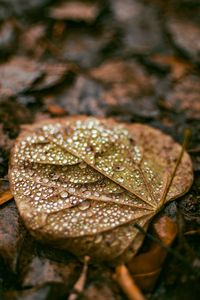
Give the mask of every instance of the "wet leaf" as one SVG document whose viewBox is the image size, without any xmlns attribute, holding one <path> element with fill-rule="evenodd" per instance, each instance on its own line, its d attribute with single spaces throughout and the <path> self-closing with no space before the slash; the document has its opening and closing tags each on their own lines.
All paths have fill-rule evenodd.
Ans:
<svg viewBox="0 0 200 300">
<path fill-rule="evenodd" d="M 48 120 L 34 125 L 22 133 L 15 144 L 10 165 L 10 182 L 20 214 L 30 232 L 38 239 L 50 243 L 59 248 L 66 249 L 79 256 L 89 255 L 93 258 L 101 260 L 112 260 L 121 257 L 128 259 L 135 254 L 143 239 L 143 235 L 138 232 L 134 225 L 137 224 L 146 229 L 149 222 L 165 203 L 187 192 L 193 180 L 192 167 L 191 161 L 187 153 L 184 154 L 165 198 L 165 191 L 168 186 L 182 147 L 175 143 L 170 137 L 155 129 L 141 124 L 130 125 L 117 123 L 112 120 L 89 118 L 82 116 L 63 119 Z"/>
<path fill-rule="evenodd" d="M 136 256 L 128 263 L 128 267 L 136 282 L 141 289 L 147 291 L 151 291 L 154 287 L 160 273 L 162 269 L 162 266 L 167 254 L 167 250 L 163 247 L 169 246 L 172 244 L 177 234 L 177 228 L 176 223 L 174 223 L 172 219 L 166 216 L 162 216 L 154 222 L 153 227 L 154 231 L 154 235 L 159 238 L 162 243 L 162 245 L 155 241 L 150 244 L 149 250 Z"/>
</svg>

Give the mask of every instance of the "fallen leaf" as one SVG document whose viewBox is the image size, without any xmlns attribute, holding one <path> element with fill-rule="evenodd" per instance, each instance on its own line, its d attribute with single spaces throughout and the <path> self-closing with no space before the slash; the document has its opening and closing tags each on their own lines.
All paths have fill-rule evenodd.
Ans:
<svg viewBox="0 0 200 300">
<path fill-rule="evenodd" d="M 122 114 L 137 115 L 145 117 L 151 117 L 157 115 L 158 111 L 155 100 L 152 96 L 154 93 L 153 77 L 148 74 L 140 64 L 133 60 L 129 60 L 124 61 L 120 60 L 109 60 L 104 62 L 104 63 L 90 71 L 90 75 L 98 81 L 102 82 L 104 85 L 104 89 L 102 92 L 102 101 L 108 113 L 116 112 L 118 111 Z"/>
<path fill-rule="evenodd" d="M 198 76 L 192 75 L 188 75 L 183 78 L 175 84 L 174 88 L 168 93 L 166 97 L 163 101 L 164 106 L 168 108 L 169 109 L 171 109 L 177 113 L 184 113 L 187 118 L 192 119 L 197 119 L 197 121 L 200 117 L 200 103 L 199 99 L 200 87 L 200 77 Z"/>
<path fill-rule="evenodd" d="M 13 96 L 29 88 L 31 84 L 42 76 L 42 72 L 41 71 L 38 67 L 37 63 L 33 60 L 29 58 L 21 57 L 14 57 L 9 61 L 5 63 L 1 64 L 0 65 L 0 73 L 1 81 L 0 92 L 1 96 Z"/>
<path fill-rule="evenodd" d="M 175 143 L 172 138 L 153 128 L 140 124 L 119 124 L 110 119 L 98 119 L 81 116 L 45 121 L 34 125 L 20 135 L 13 150 L 9 173 L 11 187 L 21 216 L 30 232 L 38 239 L 51 244 L 56 247 L 68 250 L 80 257 L 87 255 L 99 260 L 130 259 L 137 251 L 143 240 L 143 236 L 135 227 L 135 223 L 146 229 L 153 216 L 160 210 L 164 203 L 178 197 L 188 191 L 193 179 L 191 159 L 185 152 L 174 177 L 175 166 L 182 147 Z"/>
<path fill-rule="evenodd" d="M 13 196 L 10 190 L 6 190 L 8 191 L 5 191 L 1 193 L 0 194 L 0 205 L 1 205 L 5 203 L 13 198 Z"/>
<path fill-rule="evenodd" d="M 173 242 L 177 234 L 177 227 L 175 222 L 170 218 L 166 216 L 161 216 L 158 220 L 153 223 L 154 235 L 158 238 L 162 245 L 155 241 L 151 243 L 149 249 L 143 253 L 136 256 L 128 263 L 128 268 L 133 276 L 133 277 L 138 285 L 142 290 L 150 292 L 154 287 L 160 273 L 162 269 L 162 266 L 167 254 L 167 251 L 165 247 L 169 247 Z"/>
<path fill-rule="evenodd" d="M 111 9 L 113 13 L 114 17 L 117 21 L 117 26 L 121 29 L 122 33 L 122 49 L 123 53 L 140 54 L 148 54 L 152 52 L 162 48 L 166 50 L 168 46 L 165 42 L 162 33 L 160 22 L 158 18 L 158 12 L 154 7 L 140 1 L 125 1 L 115 0 L 111 2 Z"/>
<path fill-rule="evenodd" d="M 97 3 L 90 3 L 79 1 L 69 1 L 66 3 L 62 3 L 52 8 L 50 8 L 49 12 L 49 16 L 54 19 L 59 20 L 67 20 L 84 21 L 89 23 L 93 22 L 96 19 L 99 12 L 99 8 Z"/>
<path fill-rule="evenodd" d="M 0 54 L 3 55 L 12 53 L 13 49 L 15 46 L 17 42 L 18 38 L 18 33 L 16 28 L 16 24 L 15 20 L 9 20 L 0 25 Z"/>
<path fill-rule="evenodd" d="M 38 286 L 50 283 L 59 283 L 64 285 L 68 289 L 72 288 L 73 284 L 79 274 L 76 270 L 76 266 L 73 262 L 66 264 L 60 262 L 56 262 L 49 259 L 36 256 L 34 256 L 28 264 L 23 268 L 23 272 L 21 280 L 22 280 L 22 286 L 25 288 Z M 20 274 L 22 271 L 20 268 Z"/>
<path fill-rule="evenodd" d="M 102 52 L 107 46 L 111 44 L 114 37 L 114 33 L 111 27 L 110 30 L 103 32 L 95 30 L 95 32 L 91 30 L 87 31 L 85 27 L 81 27 L 78 31 L 72 29 L 67 31 L 65 37 L 62 37 L 60 42 L 56 41 L 57 48 L 62 48 L 62 52 L 59 56 L 66 61 L 71 61 L 76 63 L 80 66 L 84 68 L 94 67 L 102 61 Z"/>
<path fill-rule="evenodd" d="M 4 205 L 0 207 L 0 255 L 4 260 L 12 271 L 15 272 L 16 270 L 16 266 L 19 250 L 22 244 L 23 238 L 24 240 L 24 235 L 25 231 L 22 224 L 17 210 L 14 202 L 9 202 Z"/>
<path fill-rule="evenodd" d="M 151 56 L 150 59 L 151 62 L 163 67 L 163 66 L 171 68 L 170 69 L 170 71 L 173 79 L 175 80 L 179 80 L 186 75 L 191 72 L 193 68 L 192 64 L 188 63 L 188 61 L 175 56 L 169 55 L 164 55 L 156 54 L 158 55 Z"/>
<path fill-rule="evenodd" d="M 56 115 L 63 115 L 65 112 L 65 110 L 61 107 L 55 104 L 49 104 L 48 107 L 48 111 L 53 114 Z"/>
<path fill-rule="evenodd" d="M 181 49 L 187 55 L 192 59 L 199 62 L 200 58 L 199 54 L 200 50 L 200 45 L 199 40 L 200 30 L 199 23 L 194 21 L 187 16 L 187 18 L 188 19 L 175 16 L 171 18 L 168 18 L 167 23 L 167 28 L 173 39 L 173 40 L 177 47 Z"/>
<path fill-rule="evenodd" d="M 32 288 L 21 290 L 7 291 L 3 292 L 2 296 L 4 300 L 31 300 L 49 300 L 62 298 L 65 296 L 66 292 L 65 287 L 62 285 L 58 283 L 51 283 L 43 285 Z"/>
</svg>

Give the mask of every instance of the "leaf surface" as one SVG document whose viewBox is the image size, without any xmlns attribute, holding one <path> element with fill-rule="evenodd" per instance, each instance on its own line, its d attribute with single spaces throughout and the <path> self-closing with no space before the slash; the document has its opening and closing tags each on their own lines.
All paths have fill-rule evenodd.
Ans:
<svg viewBox="0 0 200 300">
<path fill-rule="evenodd" d="M 169 177 L 173 172 L 181 147 L 170 138 L 157 130 L 140 124 L 129 125 L 116 123 L 112 120 L 102 120 L 81 116 L 55 120 L 49 120 L 34 125 L 20 135 L 13 150 L 10 168 L 10 180 L 13 193 L 20 213 L 26 225 L 35 237 L 51 243 L 57 247 L 67 249 L 80 256 L 88 254 L 97 259 L 113 259 L 121 255 L 130 256 L 130 250 L 134 255 L 143 239 L 134 226 L 136 223 L 145 228 L 163 203 L 179 196 L 188 190 L 192 182 L 192 167 L 190 159 L 187 153 L 184 154 L 166 198 L 162 199 Z"/>
</svg>

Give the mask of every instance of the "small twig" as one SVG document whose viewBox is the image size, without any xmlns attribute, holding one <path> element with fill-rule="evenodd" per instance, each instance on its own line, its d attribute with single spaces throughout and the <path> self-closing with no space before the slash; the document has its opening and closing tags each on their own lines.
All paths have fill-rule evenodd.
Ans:
<svg viewBox="0 0 200 300">
<path fill-rule="evenodd" d="M 199 153 L 200 151 L 200 147 L 196 147 L 198 148 L 194 148 L 188 149 L 189 154 L 190 153 Z"/>
<path fill-rule="evenodd" d="M 187 235 L 191 235 L 200 234 L 200 229 L 195 229 L 197 230 L 190 230 L 184 233 L 184 235 L 189 236 Z"/>
<path fill-rule="evenodd" d="M 116 267 L 115 279 L 124 292 L 128 298 L 130 300 L 146 300 L 146 299 L 142 293 L 139 288 L 134 281 L 133 277 L 130 274 L 127 268 L 124 264 L 123 264 Z"/>
<path fill-rule="evenodd" d="M 84 259 L 84 265 L 80 276 L 76 282 L 73 289 L 72 293 L 69 295 L 68 300 L 76 300 L 79 294 L 83 292 L 85 285 L 87 277 L 88 265 L 90 258 L 89 256 L 85 256 Z"/>
</svg>

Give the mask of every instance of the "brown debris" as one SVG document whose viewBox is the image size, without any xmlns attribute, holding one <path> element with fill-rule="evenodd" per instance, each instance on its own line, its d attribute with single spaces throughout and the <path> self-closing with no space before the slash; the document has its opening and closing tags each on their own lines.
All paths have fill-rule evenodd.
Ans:
<svg viewBox="0 0 200 300">
<path fill-rule="evenodd" d="M 0 194 L 0 205 L 1 205 L 7 202 L 13 198 L 13 196 L 11 192 L 9 191 L 11 190 L 6 190 L 8 191 L 5 191 L 1 193 Z"/>
<path fill-rule="evenodd" d="M 105 62 L 98 67 L 91 70 L 90 75 L 97 80 L 101 82 L 105 85 L 105 89 L 103 92 L 103 100 L 107 107 L 107 111 L 113 111 L 118 109 L 126 113 L 144 116 L 149 117 L 157 114 L 158 110 L 155 104 L 155 99 L 151 96 L 154 94 L 154 90 L 153 77 L 148 75 L 140 65 L 136 61 L 132 60 L 123 61 L 119 60 L 111 60 Z"/>
<path fill-rule="evenodd" d="M 159 275 L 162 269 L 162 266 L 167 254 L 167 251 L 165 247 L 170 247 L 176 237 L 177 233 L 177 227 L 175 223 L 169 217 L 165 216 L 161 216 L 160 218 L 153 223 L 154 235 L 156 235 L 161 242 L 162 242 L 163 246 L 157 242 L 151 242 L 151 244 L 147 251 L 138 255 L 131 260 L 128 264 L 128 268 L 131 274 L 140 288 L 145 291 L 152 291 L 155 285 Z"/>
<path fill-rule="evenodd" d="M 197 121 L 200 117 L 200 103 L 199 99 L 200 89 L 200 77 L 196 76 L 188 75 L 181 80 L 176 84 L 175 84 L 174 88 L 166 97 L 166 98 L 163 103 L 168 108 L 178 113 L 184 113 L 186 117 L 192 119 L 197 119 Z"/>
<path fill-rule="evenodd" d="M 5 63 L 0 65 L 0 74 L 1 82 L 0 91 L 1 97 L 4 96 L 8 97 L 16 95 L 16 94 L 25 90 L 30 87 L 33 82 L 40 78 L 42 74 L 42 73 L 37 63 L 29 58 L 21 57 L 13 57 L 11 60 Z"/>
<path fill-rule="evenodd" d="M 168 20 L 168 27 L 170 34 L 171 34 L 176 45 L 178 47 L 183 51 L 195 61 L 200 61 L 200 54 L 199 56 L 200 50 L 200 42 L 199 44 L 200 28 L 199 23 L 196 23 L 196 24 L 191 21 L 187 19 L 177 18 L 177 17 Z"/>
<path fill-rule="evenodd" d="M 7 300 L 59 300 L 68 298 L 79 275 L 82 266 L 78 259 L 64 250 L 59 250 L 33 239 L 27 232 L 24 241 L 24 230 L 13 201 L 5 201 L 11 197 L 8 180 L 8 163 L 11 149 L 19 132 L 30 129 L 33 122 L 37 123 L 53 117 L 73 116 L 81 114 L 115 119 L 122 122 L 141 123 L 157 128 L 170 135 L 180 144 L 183 139 L 184 128 L 190 128 L 192 136 L 188 151 L 192 158 L 194 173 L 194 182 L 189 192 L 177 201 L 167 204 L 163 214 L 172 216 L 178 225 L 178 237 L 175 243 L 166 249 L 171 253 L 163 265 L 166 250 L 162 247 L 165 243 L 152 231 L 154 219 L 146 233 L 147 225 L 143 229 L 144 243 L 133 260 L 141 258 L 138 271 L 142 289 L 146 288 L 148 300 L 189 299 L 195 300 L 199 298 L 199 261 L 200 187 L 199 174 L 200 169 L 199 76 L 199 24 L 200 6 L 197 0 L 144 0 L 78 0 L 74 1 L 30 0 L 2 0 L 0 6 L 0 190 L 4 204 L 0 205 L 0 298 Z M 110 260 L 106 263 L 90 263 L 85 288 L 78 297 L 85 300 L 124 300 L 126 297 L 113 279 L 113 264 Z M 162 143 L 162 138 L 152 134 L 148 127 L 141 127 L 141 134 L 134 133 L 138 140 L 142 139 L 142 147 L 147 151 L 154 149 L 154 145 L 160 145 L 153 154 L 155 162 L 160 161 L 162 151 L 164 168 L 169 172 L 170 159 L 168 154 L 168 145 Z M 185 183 L 189 183 L 191 178 L 184 171 L 176 185 L 182 188 Z M 130 252 L 126 252 L 127 260 L 141 243 L 140 231 Z M 117 241 L 112 236 L 105 248 L 110 249 Z M 172 254 L 185 255 L 181 262 L 177 256 Z M 158 242 L 151 242 L 152 237 L 156 238 Z M 136 285 L 141 285 L 135 276 Z M 170 228 L 166 225 L 163 230 Z M 141 261 L 144 256 L 145 264 Z"/>
<path fill-rule="evenodd" d="M 66 3 L 62 3 L 59 5 L 50 9 L 49 14 L 50 17 L 57 20 L 67 20 L 84 21 L 89 23 L 93 22 L 96 18 L 98 14 L 99 10 L 97 3 L 85 3 L 81 1 L 69 1 Z"/>
<path fill-rule="evenodd" d="M 169 55 L 162 55 L 158 54 L 153 56 L 150 58 L 151 61 L 159 66 L 164 67 L 169 67 L 170 69 L 171 75 L 174 80 L 179 80 L 192 71 L 193 67 L 191 64 L 189 64 L 187 60 L 184 60 L 179 58 L 175 56 Z"/>
<path fill-rule="evenodd" d="M 14 202 L 10 202 L 0 206 L 0 255 L 4 260 L 12 271 L 16 271 L 16 266 L 18 254 L 24 237 L 24 230 Z"/>
<path fill-rule="evenodd" d="M 48 110 L 51 114 L 58 115 L 58 116 L 61 115 L 65 114 L 65 110 L 61 107 L 57 105 L 53 104 L 49 104 L 48 106 Z"/>
</svg>

